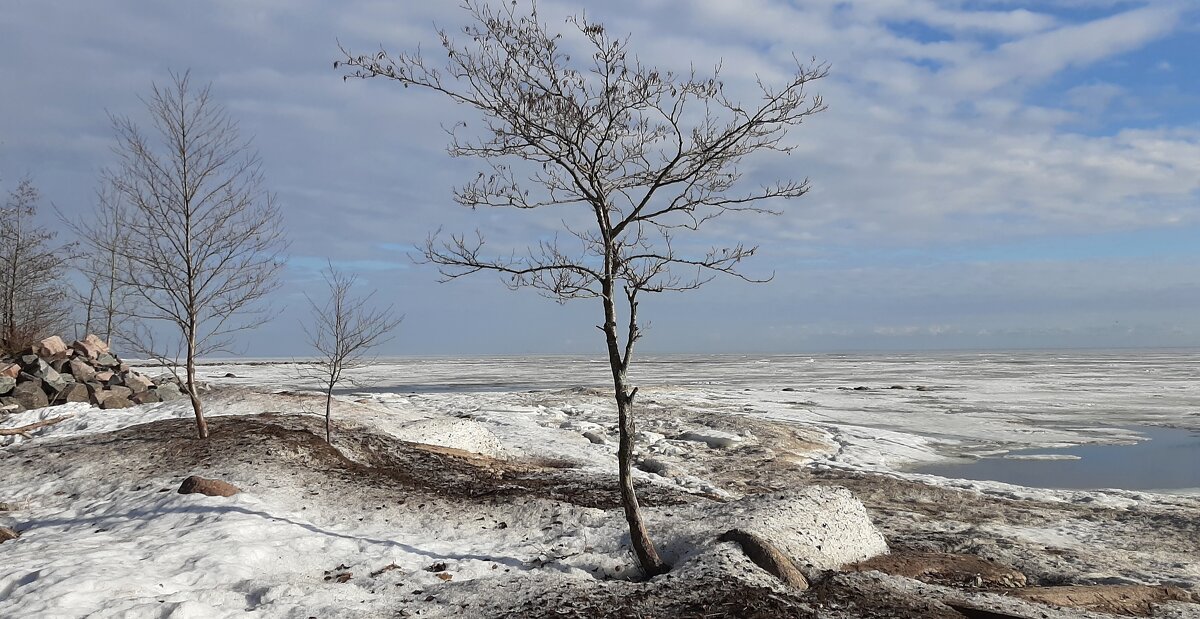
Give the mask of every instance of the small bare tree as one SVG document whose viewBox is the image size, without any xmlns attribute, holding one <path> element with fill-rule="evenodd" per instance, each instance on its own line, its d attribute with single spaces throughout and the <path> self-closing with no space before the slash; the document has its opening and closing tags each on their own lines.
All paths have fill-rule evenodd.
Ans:
<svg viewBox="0 0 1200 619">
<path fill-rule="evenodd" d="M 558 301 L 594 297 L 602 307 L 602 331 L 612 376 L 619 423 L 618 471 L 620 493 L 634 551 L 646 576 L 667 571 L 646 530 L 633 485 L 635 387 L 630 386 L 627 373 L 640 336 L 638 304 L 644 294 L 695 289 L 722 273 L 753 281 L 737 269 L 757 248 L 739 243 L 696 249 L 675 239 L 724 214 L 768 212 L 769 201 L 801 197 L 810 188 L 807 181 L 784 181 L 740 191 L 740 163 L 748 156 L 770 151 L 790 152 L 783 138 L 788 129 L 825 108 L 820 98 L 807 95 L 806 86 L 828 74 L 826 64 L 796 62 L 795 73 L 774 87 L 759 79 L 760 101 L 746 107 L 727 96 L 717 68 L 711 76 L 672 73 L 646 66 L 628 52 L 628 38 L 613 38 L 602 25 L 578 16 L 567 21 L 581 34 L 589 52 L 573 58 L 562 46 L 563 38 L 540 21 L 535 6 L 527 13 L 508 3 L 495 10 L 481 0 L 464 0 L 473 23 L 463 28 L 464 44 L 442 30 L 438 32 L 446 63 L 440 68 L 419 51 L 394 56 L 385 51 L 360 56 L 342 49 L 349 78 L 383 78 L 432 91 L 481 113 L 484 129 L 473 136 L 464 132 L 465 122 L 451 130 L 450 155 L 482 159 L 488 169 L 454 192 L 457 202 L 471 208 L 561 209 L 562 237 L 540 241 L 522 254 L 487 256 L 482 235 L 429 238 L 422 253 L 448 280 L 481 271 L 499 272 L 511 288 L 531 287 Z"/>
<path fill-rule="evenodd" d="M 30 178 L 23 178 L 9 195 L 0 211 L 0 353 L 14 353 L 47 336 L 63 333 L 69 326 L 71 313 L 66 303 L 69 267 L 73 254 L 73 245 L 55 246 L 56 233 L 38 225 L 35 221 L 40 194 Z"/>
<path fill-rule="evenodd" d="M 277 276 L 286 246 L 274 197 L 264 189 L 260 160 L 223 107 L 211 100 L 209 87 L 193 88 L 187 73 L 173 75 L 169 87 L 154 86 L 146 104 L 155 131 L 149 137 L 129 118 L 113 117 L 118 165 L 106 175 L 114 193 L 113 199 L 100 203 L 126 240 L 115 245 L 118 262 L 127 268 L 115 270 L 115 283 L 135 292 L 136 304 L 125 321 L 115 328 L 136 350 L 166 364 L 177 377 L 181 354 L 186 376 L 182 379 L 193 407 L 199 438 L 209 437 L 196 380 L 196 360 L 200 355 L 233 351 L 232 335 L 266 322 L 260 302 L 277 287 Z M 85 236 L 92 249 L 102 253 L 112 248 Z"/>
<path fill-rule="evenodd" d="M 123 318 L 132 314 L 135 308 L 136 292 L 128 283 L 129 278 L 124 274 L 132 268 L 125 256 L 125 247 L 134 241 L 129 236 L 129 230 L 124 228 L 125 207 L 121 193 L 115 189 L 112 183 L 105 179 L 96 193 L 97 203 L 89 216 L 72 218 L 59 211 L 59 218 L 90 251 L 78 253 L 75 262 L 76 268 L 83 276 L 82 286 L 75 290 L 75 298 L 83 312 L 76 329 L 83 331 L 77 337 L 93 333 L 107 342 L 112 341 Z"/>
<path fill-rule="evenodd" d="M 373 361 L 366 356 L 371 349 L 388 341 L 393 337 L 391 333 L 404 317 L 395 315 L 393 306 L 378 309 L 371 304 L 376 291 L 372 291 L 363 296 L 356 296 L 354 292 L 357 276 L 339 271 L 329 263 L 321 273 L 328 289 L 328 298 L 321 305 L 306 295 L 311 309 L 311 323 L 303 326 L 310 344 L 319 354 L 313 368 L 313 377 L 319 379 L 325 392 L 325 430 L 327 443 L 332 443 L 331 420 L 331 407 L 333 390 L 344 381 L 353 380 L 344 373 L 348 370 L 363 367 Z"/>
</svg>

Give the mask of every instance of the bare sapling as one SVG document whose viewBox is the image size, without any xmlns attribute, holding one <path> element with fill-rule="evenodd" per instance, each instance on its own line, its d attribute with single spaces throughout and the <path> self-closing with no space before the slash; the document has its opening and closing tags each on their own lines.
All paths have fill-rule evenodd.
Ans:
<svg viewBox="0 0 1200 619">
<path fill-rule="evenodd" d="M 772 205 L 807 193 L 808 180 L 783 180 L 755 186 L 743 182 L 740 165 L 748 156 L 788 153 L 795 147 L 783 141 L 788 130 L 826 108 L 820 97 L 808 94 L 808 86 L 828 74 L 824 63 L 795 61 L 791 73 L 772 84 L 759 78 L 756 101 L 744 105 L 727 94 L 718 67 L 705 76 L 694 69 L 679 73 L 645 65 L 631 53 L 628 37 L 614 37 L 600 24 L 579 16 L 568 19 L 569 37 L 548 28 L 532 5 L 526 10 L 506 1 L 496 9 L 484 2 L 468 0 L 462 5 L 471 18 L 460 39 L 439 29 L 441 49 L 435 57 L 417 52 L 356 54 L 343 49 L 346 78 L 381 78 L 439 94 L 483 118 L 478 132 L 461 123 L 450 129 L 449 155 L 482 161 L 481 173 L 454 191 L 456 202 L 471 209 L 510 208 L 522 212 L 549 210 L 554 214 L 538 222 L 562 221 L 558 236 L 533 241 L 525 251 L 486 252 L 484 235 L 431 235 L 421 249 L 424 261 L 438 266 L 445 281 L 479 272 L 496 272 L 510 288 L 529 287 L 557 301 L 596 299 L 606 358 L 610 367 L 619 427 L 618 484 L 633 549 L 646 577 L 668 571 L 646 529 L 633 483 L 635 388 L 628 373 L 641 334 L 639 308 L 646 294 L 697 289 L 722 273 L 754 282 L 771 279 L 745 276 L 738 268 L 758 247 L 698 232 L 719 216 L 773 213 Z"/>
<path fill-rule="evenodd" d="M 373 306 L 374 290 L 361 296 L 355 294 L 357 276 L 340 271 L 330 263 L 321 272 L 328 291 L 328 297 L 321 304 L 306 295 L 310 306 L 310 322 L 303 326 L 309 343 L 318 353 L 311 372 L 314 378 L 320 380 L 325 394 L 325 431 L 327 443 L 332 444 L 331 410 L 333 393 L 336 387 L 344 382 L 355 382 L 346 372 L 369 364 L 375 360 L 368 356 L 372 349 L 391 340 L 393 331 L 404 317 L 395 315 L 393 305 L 382 308 Z"/>
</svg>

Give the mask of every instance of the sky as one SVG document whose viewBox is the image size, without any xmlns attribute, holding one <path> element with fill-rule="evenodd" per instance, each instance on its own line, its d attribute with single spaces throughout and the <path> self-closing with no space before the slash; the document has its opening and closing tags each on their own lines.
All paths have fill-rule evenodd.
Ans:
<svg viewBox="0 0 1200 619">
<path fill-rule="evenodd" d="M 570 29 L 565 17 L 581 13 L 628 37 L 640 61 L 665 69 L 709 71 L 719 63 L 729 93 L 749 103 L 756 78 L 778 83 L 798 57 L 829 62 L 831 74 L 814 86 L 829 108 L 787 133 L 792 155 L 756 159 L 746 168 L 747 183 L 808 177 L 814 189 L 802 198 L 774 206 L 782 215 L 722 218 L 696 236 L 696 243 L 743 241 L 761 246 L 744 270 L 754 277 L 775 276 L 767 285 L 726 278 L 687 294 L 658 295 L 641 303 L 640 314 L 649 324 L 640 350 L 659 353 L 798 353 L 867 350 L 1200 346 L 1200 4 L 1186 1 L 1060 0 L 647 0 L 594 3 L 542 0 L 538 15 L 553 28 Z M 382 355 L 421 355 L 601 353 L 600 308 L 595 299 L 556 304 L 529 290 L 512 291 L 486 273 L 441 284 L 434 269 L 411 261 L 412 248 L 434 230 L 484 232 L 496 243 L 519 246 L 551 234 L 563 221 L 559 212 L 470 211 L 453 203 L 451 190 L 483 169 L 478 161 L 450 158 L 443 127 L 472 116 L 437 96 L 382 80 L 343 80 L 338 45 L 362 52 L 436 48 L 436 27 L 459 28 L 469 17 L 453 2 L 285 0 L 184 2 L 4 0 L 0 16 L 0 189 L 5 194 L 28 174 L 49 204 L 80 218 L 92 205 L 101 170 L 114 163 L 111 113 L 149 123 L 141 98 L 176 71 L 189 70 L 231 114 L 262 157 L 267 188 L 277 194 L 292 245 L 269 323 L 242 337 L 239 355 L 302 356 L 309 352 L 300 327 L 308 312 L 305 294 L 321 297 L 318 269 L 329 259 L 406 317 Z"/>
</svg>

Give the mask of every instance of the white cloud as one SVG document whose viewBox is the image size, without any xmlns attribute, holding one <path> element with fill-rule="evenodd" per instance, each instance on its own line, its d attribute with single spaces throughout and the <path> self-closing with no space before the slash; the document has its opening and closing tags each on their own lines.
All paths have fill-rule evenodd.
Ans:
<svg viewBox="0 0 1200 619">
<path fill-rule="evenodd" d="M 747 180 L 809 175 L 815 189 L 779 217 L 715 221 L 713 236 L 758 242 L 783 267 L 849 247 L 934 248 L 959 244 L 1200 224 L 1200 135 L 1197 120 L 1124 130 L 1106 123 L 1131 92 L 1118 78 L 1055 91 L 1053 85 L 1078 68 L 1107 62 L 1175 32 L 1194 16 L 1177 3 L 884 0 L 849 2 L 622 0 L 587 8 L 614 31 L 631 31 L 631 46 L 645 62 L 673 68 L 706 70 L 722 59 L 729 89 L 744 98 L 753 95 L 753 73 L 773 80 L 789 69 L 793 54 L 832 61 L 834 73 L 818 87 L 831 109 L 790 133 L 797 153 L 747 162 Z M 137 114 L 140 95 L 169 68 L 192 68 L 230 108 L 261 149 L 270 181 L 283 199 L 298 254 L 361 261 L 396 259 L 380 245 L 417 242 L 440 224 L 453 231 L 485 226 L 498 244 L 514 244 L 559 226 L 560 213 L 471 213 L 450 205 L 450 187 L 471 176 L 478 164 L 448 159 L 440 126 L 466 113 L 428 95 L 381 81 L 343 83 L 333 65 L 337 39 L 356 51 L 411 50 L 419 43 L 436 56 L 435 22 L 453 29 L 462 19 L 454 3 L 362 1 L 331 5 L 311 0 L 246 4 L 228 0 L 208 5 L 119 2 L 101 4 L 13 3 L 0 26 L 0 79 L 0 173 L 9 178 L 31 170 L 49 198 L 69 211 L 87 205 L 97 169 L 107 162 L 110 131 L 104 110 Z M 921 271 L 890 273 L 887 287 L 840 270 L 810 287 L 775 284 L 783 295 L 858 286 L 898 299 L 905 290 L 926 290 Z M 968 325 L 943 316 L 930 321 L 916 317 L 893 321 L 873 319 L 838 329 L 870 331 L 873 325 Z M 543 0 L 542 15 L 554 25 L 583 5 L 574 2 Z M 1114 282 L 1138 292 L 1136 278 L 1105 278 L 1099 268 L 1082 276 L 1093 291 Z M 432 275 L 416 268 L 403 281 L 433 299 Z M 1069 5 L 1109 12 L 1088 22 L 1050 9 Z M 978 271 L 946 271 L 942 278 L 981 277 Z M 1031 100 L 1034 87 L 1050 88 L 1058 96 Z M 1040 293 L 1063 299 L 1062 286 L 1049 286 Z M 1013 285 L 987 275 L 991 287 Z M 936 33 L 936 41 L 910 32 Z"/>
<path fill-rule="evenodd" d="M 995 51 L 961 65 L 945 77 L 954 85 L 969 93 L 983 93 L 1017 84 L 1040 81 L 1070 67 L 1084 66 L 1139 47 L 1179 26 L 1180 11 L 1172 7 L 1155 6 L 1135 9 L 1081 24 L 1070 24 L 1005 43 Z"/>
</svg>

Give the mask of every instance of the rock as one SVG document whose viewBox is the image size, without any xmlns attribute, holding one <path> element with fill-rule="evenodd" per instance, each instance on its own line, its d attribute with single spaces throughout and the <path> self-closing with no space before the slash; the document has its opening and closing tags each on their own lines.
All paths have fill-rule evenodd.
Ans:
<svg viewBox="0 0 1200 619">
<path fill-rule="evenodd" d="M 54 403 L 61 404 L 71 402 L 90 402 L 90 392 L 86 385 L 77 382 L 67 384 L 62 390 L 58 391 L 56 395 L 53 399 Z"/>
<path fill-rule="evenodd" d="M 105 370 L 95 372 L 92 379 L 96 382 L 106 384 L 110 382 L 116 374 L 111 371 Z"/>
<path fill-rule="evenodd" d="M 591 442 L 591 443 L 599 445 L 604 445 L 608 444 L 608 439 L 601 433 L 594 431 L 587 431 L 581 434 Z"/>
<path fill-rule="evenodd" d="M 12 528 L 0 526 L 0 544 L 6 541 L 18 539 L 20 536 L 20 534 Z"/>
<path fill-rule="evenodd" d="M 21 365 L 14 363 L 10 363 L 6 365 L 0 363 L 0 375 L 7 376 L 15 379 L 21 373 Z"/>
<path fill-rule="evenodd" d="M 736 529 L 731 529 L 720 536 L 717 541 L 728 542 L 734 542 L 740 545 L 743 551 L 751 561 L 789 586 L 797 589 L 804 590 L 808 589 L 808 581 L 795 565 L 791 559 L 782 553 L 769 542 L 757 535 Z"/>
<path fill-rule="evenodd" d="M 131 399 L 134 403 L 139 404 L 157 403 L 161 401 L 161 399 L 155 391 L 151 390 L 146 390 L 133 395 Z"/>
<path fill-rule="evenodd" d="M 132 390 L 134 394 L 146 391 L 153 386 L 153 382 L 149 378 L 131 371 L 124 376 L 124 385 Z"/>
<path fill-rule="evenodd" d="M 24 382 L 17 385 L 11 392 L 11 396 L 26 409 L 33 409 L 46 407 L 49 403 L 47 396 L 43 389 L 41 380 L 36 379 Z"/>
<path fill-rule="evenodd" d="M 106 352 L 101 354 L 96 358 L 95 365 L 99 367 L 111 368 L 119 366 L 120 362 L 112 355 Z"/>
<path fill-rule="evenodd" d="M 21 365 L 26 366 L 36 364 L 40 359 L 37 355 L 33 354 L 25 354 L 27 355 L 22 355 L 19 359 Z"/>
<path fill-rule="evenodd" d="M 198 493 L 213 496 L 229 497 L 239 493 L 240 489 L 230 483 L 215 479 L 208 479 L 197 476 L 190 476 L 184 480 L 177 493 L 184 494 L 189 494 Z"/>
<path fill-rule="evenodd" d="M 106 410 L 114 409 L 127 408 L 133 405 L 133 403 L 127 396 L 112 393 L 108 393 L 99 403 L 99 408 Z"/>
<path fill-rule="evenodd" d="M 680 472 L 671 464 L 655 458 L 644 458 L 636 464 L 637 468 L 643 471 L 665 477 L 671 478 L 680 476 Z"/>
<path fill-rule="evenodd" d="M 7 414 L 14 414 L 24 412 L 25 408 L 14 398 L 10 397 L 0 397 L 0 412 Z"/>
<path fill-rule="evenodd" d="M 57 372 L 63 372 L 63 368 L 67 366 L 68 362 L 68 358 L 60 358 L 52 360 L 49 364 L 51 368 Z"/>
<path fill-rule="evenodd" d="M 40 358 L 36 358 L 35 362 L 29 363 L 24 365 L 24 372 L 29 375 L 38 378 L 43 378 L 47 372 L 52 371 L 51 366 Z"/>
<path fill-rule="evenodd" d="M 49 394 L 56 394 L 60 391 L 70 382 L 74 382 L 73 378 L 68 382 L 67 377 L 49 367 L 43 377 L 43 389 Z"/>
<path fill-rule="evenodd" d="M 51 336 L 34 345 L 32 352 L 42 358 L 53 358 L 65 355 L 68 349 L 66 345 L 59 336 Z"/>
<path fill-rule="evenodd" d="M 127 387 L 116 385 L 107 387 L 110 394 L 120 396 L 128 399 L 134 394 L 133 390 Z"/>
<path fill-rule="evenodd" d="M 735 446 L 742 441 L 741 437 L 734 434 L 712 430 L 704 430 L 702 431 L 690 431 L 682 434 L 677 438 L 680 440 L 698 442 L 702 442 L 706 444 L 711 448 L 727 448 Z"/>
<path fill-rule="evenodd" d="M 889 552 L 884 537 L 873 524 L 864 506 L 849 490 L 839 487 L 807 487 L 789 491 L 753 495 L 706 509 L 703 517 L 714 524 L 707 538 L 711 540 L 731 527 L 761 537 L 793 561 L 796 567 L 810 578 L 825 570 L 835 570 L 846 564 L 862 561 Z"/>
<path fill-rule="evenodd" d="M 1027 586 L 1027 579 L 1023 573 L 1009 566 L 988 561 L 973 555 L 926 552 L 901 552 L 877 557 L 844 566 L 842 571 L 867 571 L 876 570 L 892 575 L 915 579 L 926 583 L 955 586 L 965 585 L 988 588 L 1010 588 Z"/>
<path fill-rule="evenodd" d="M 78 358 L 74 358 L 69 361 L 67 367 L 71 375 L 79 382 L 88 382 L 93 380 L 96 374 L 95 368 Z"/>
<path fill-rule="evenodd" d="M 15 378 L 4 375 L 0 375 L 0 395 L 5 395 L 11 392 L 14 387 L 16 386 L 17 382 Z"/>
<path fill-rule="evenodd" d="M 91 359 L 96 359 L 101 355 L 110 352 L 109 346 L 102 340 L 95 335 L 89 334 L 82 340 L 77 341 L 72 344 L 72 348 L 79 354 Z"/>
<path fill-rule="evenodd" d="M 156 393 L 162 402 L 167 402 L 183 398 L 185 395 L 180 389 L 178 385 L 172 382 L 164 383 L 157 386 Z"/>
<path fill-rule="evenodd" d="M 237 375 L 233 373 L 230 372 L 223 375 L 224 378 L 237 378 Z"/>
</svg>

